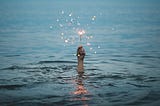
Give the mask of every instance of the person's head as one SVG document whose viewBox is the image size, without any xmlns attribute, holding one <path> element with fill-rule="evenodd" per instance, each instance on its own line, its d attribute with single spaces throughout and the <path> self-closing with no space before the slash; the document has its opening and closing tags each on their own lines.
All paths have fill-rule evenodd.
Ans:
<svg viewBox="0 0 160 106">
<path fill-rule="evenodd" d="M 84 49 L 83 46 L 79 46 L 77 49 L 77 55 L 78 59 L 79 59 L 83 60 L 85 56 L 85 54 L 86 54 Z"/>
</svg>

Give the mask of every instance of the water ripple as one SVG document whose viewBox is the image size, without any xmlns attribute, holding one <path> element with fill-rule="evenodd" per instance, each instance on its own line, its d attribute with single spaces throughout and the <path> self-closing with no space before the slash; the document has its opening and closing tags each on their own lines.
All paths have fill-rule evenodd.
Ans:
<svg viewBox="0 0 160 106">
<path fill-rule="evenodd" d="M 128 82 L 126 84 L 132 85 L 136 87 L 152 87 L 150 86 L 140 84 L 142 85 L 139 84 L 136 84 Z"/>
<path fill-rule="evenodd" d="M 38 63 L 38 64 L 42 64 L 47 63 L 45 64 L 50 63 L 78 63 L 74 61 L 41 61 L 39 62 Z"/>
<path fill-rule="evenodd" d="M 0 85 L 0 89 L 4 89 L 13 90 L 23 87 L 27 86 L 25 84 L 19 85 L 21 84 L 16 84 L 14 85 Z"/>
</svg>

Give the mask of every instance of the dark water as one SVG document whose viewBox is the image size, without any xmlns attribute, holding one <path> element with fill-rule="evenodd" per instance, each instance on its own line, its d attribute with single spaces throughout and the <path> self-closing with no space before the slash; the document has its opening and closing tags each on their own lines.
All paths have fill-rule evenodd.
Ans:
<svg viewBox="0 0 160 106">
<path fill-rule="evenodd" d="M 160 103 L 160 35 L 160 2 L 157 0 L 143 0 L 139 1 L 123 0 L 116 1 L 106 0 L 95 0 L 94 2 L 90 0 L 74 1 L 70 0 L 66 1 L 44 0 L 35 1 L 29 0 L 1 0 L 0 3 L 0 83 L 0 105 L 3 106 L 158 106 Z M 85 71 L 84 75 L 79 75 L 76 70 L 77 60 L 75 55 L 77 47 L 81 42 L 86 49 L 85 66 Z M 78 28 L 86 29 L 86 36 L 94 37 L 88 41 L 83 37 L 80 43 L 75 30 Z M 66 24 L 72 18 L 74 22 Z M 96 19 L 91 20 L 96 15 Z M 91 45 L 86 45 L 86 43 L 90 43 Z"/>
</svg>

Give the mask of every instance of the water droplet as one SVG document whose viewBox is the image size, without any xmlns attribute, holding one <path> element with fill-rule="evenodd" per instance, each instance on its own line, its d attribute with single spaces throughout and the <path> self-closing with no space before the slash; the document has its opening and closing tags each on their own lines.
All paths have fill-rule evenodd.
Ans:
<svg viewBox="0 0 160 106">
<path fill-rule="evenodd" d="M 96 47 L 99 48 L 100 48 L 100 46 Z"/>
<path fill-rule="evenodd" d="M 98 52 L 95 51 L 94 53 L 96 54 Z"/>
<path fill-rule="evenodd" d="M 91 51 L 93 48 L 90 48 Z"/>
</svg>

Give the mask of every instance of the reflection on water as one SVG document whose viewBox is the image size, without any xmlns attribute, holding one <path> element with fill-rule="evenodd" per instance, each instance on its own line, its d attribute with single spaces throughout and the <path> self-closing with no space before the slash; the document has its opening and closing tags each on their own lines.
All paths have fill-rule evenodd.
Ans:
<svg viewBox="0 0 160 106">
<path fill-rule="evenodd" d="M 83 106 L 88 106 L 87 101 L 91 100 L 89 99 L 91 98 L 87 97 L 87 94 L 89 94 L 89 90 L 88 92 L 87 88 L 85 88 L 85 85 L 83 81 L 85 80 L 85 78 L 84 73 L 78 73 L 77 78 L 75 80 L 75 85 L 76 83 L 75 87 L 75 91 L 71 92 L 73 93 L 71 94 L 75 96 L 70 100 L 73 101 L 78 101 L 82 102 Z"/>
</svg>

